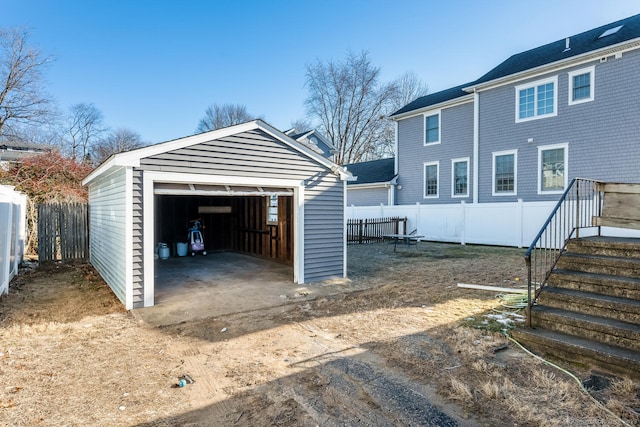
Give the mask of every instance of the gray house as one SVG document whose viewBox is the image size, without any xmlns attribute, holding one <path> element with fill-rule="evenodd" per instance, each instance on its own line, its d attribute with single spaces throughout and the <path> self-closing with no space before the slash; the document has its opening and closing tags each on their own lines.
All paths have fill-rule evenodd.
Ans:
<svg viewBox="0 0 640 427">
<path fill-rule="evenodd" d="M 557 200 L 574 177 L 621 182 L 638 182 L 640 158 L 640 14 L 514 55 L 475 81 L 419 98 L 397 111 L 390 117 L 397 122 L 397 184 L 403 188 L 397 192 L 396 204 L 449 204 L 464 201 L 468 203 L 535 202 Z"/>
<path fill-rule="evenodd" d="M 210 250 L 232 250 L 293 265 L 293 283 L 302 283 L 346 276 L 346 249 L 344 209 L 345 181 L 350 175 L 342 168 L 260 120 L 166 142 L 112 156 L 83 180 L 89 191 L 90 241 L 90 261 L 127 308 L 147 307 L 154 305 L 154 260 L 158 243 L 184 240 L 188 219 L 200 218 L 205 225 L 205 238 Z"/>
<path fill-rule="evenodd" d="M 382 159 L 344 165 L 355 178 L 347 183 L 347 205 L 364 206 L 393 205 L 394 201 L 396 187 L 395 158 Z"/>
<path fill-rule="evenodd" d="M 27 157 L 39 154 L 52 153 L 52 147 L 46 145 L 40 144 L 17 141 L 10 141 L 6 140 L 4 141 L 0 141 L 0 167 L 7 168 L 12 163 L 16 163 Z"/>
<path fill-rule="evenodd" d="M 336 149 L 330 140 L 315 129 L 308 130 L 301 132 L 298 131 L 294 128 L 293 128 L 283 132 L 288 136 L 329 159 L 333 159 L 334 154 L 336 153 Z"/>
</svg>

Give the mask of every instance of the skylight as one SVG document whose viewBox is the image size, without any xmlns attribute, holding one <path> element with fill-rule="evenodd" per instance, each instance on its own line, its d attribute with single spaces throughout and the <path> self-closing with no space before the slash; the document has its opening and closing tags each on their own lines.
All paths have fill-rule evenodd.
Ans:
<svg viewBox="0 0 640 427">
<path fill-rule="evenodd" d="M 622 25 L 616 27 L 608 29 L 601 34 L 598 38 L 602 38 L 616 33 L 624 26 Z"/>
</svg>

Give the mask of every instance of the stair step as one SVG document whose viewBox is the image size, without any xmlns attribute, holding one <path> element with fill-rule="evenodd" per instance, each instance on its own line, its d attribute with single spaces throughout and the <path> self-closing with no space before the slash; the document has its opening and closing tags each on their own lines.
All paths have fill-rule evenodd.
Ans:
<svg viewBox="0 0 640 427">
<path fill-rule="evenodd" d="M 570 311 L 579 312 L 588 312 L 593 315 L 609 318 L 640 325 L 640 301 L 632 299 L 581 291 L 570 289 L 547 286 L 538 299 L 538 304 L 556 308 L 562 308 Z"/>
<path fill-rule="evenodd" d="M 640 351 L 640 329 L 638 325 L 617 320 L 592 315 L 580 312 L 574 312 L 552 307 L 537 305 L 532 309 L 532 326 L 539 327 L 568 334 L 635 351 Z"/>
<path fill-rule="evenodd" d="M 640 379 L 640 353 L 631 350 L 592 341 L 558 332 L 551 331 L 544 329 L 535 329 L 519 328 L 512 331 L 513 337 L 526 347 L 541 353 L 559 358 L 572 363 L 576 363 L 586 366 L 595 366 L 602 370 L 615 374 L 622 375 L 635 379 Z"/>
<path fill-rule="evenodd" d="M 636 278 L 640 277 L 640 258 L 634 258 L 593 254 L 567 252 L 563 253 L 558 262 L 558 268 L 587 272 L 613 275 Z"/>
<path fill-rule="evenodd" d="M 587 253 L 599 255 L 616 256 L 623 257 L 640 258 L 640 239 L 634 238 L 613 237 L 602 236 L 598 237 L 592 237 L 576 239 L 571 239 L 567 244 L 567 249 L 569 252 L 582 253 Z"/>
<path fill-rule="evenodd" d="M 636 278 L 615 276 L 605 274 L 585 272 L 557 268 L 553 272 L 548 281 L 549 285 L 562 288 L 572 289 L 601 294 L 633 299 L 640 300 L 640 279 Z"/>
</svg>

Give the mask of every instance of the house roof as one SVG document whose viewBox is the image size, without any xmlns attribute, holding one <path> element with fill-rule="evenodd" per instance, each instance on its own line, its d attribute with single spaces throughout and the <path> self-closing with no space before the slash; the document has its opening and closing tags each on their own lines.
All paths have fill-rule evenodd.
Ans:
<svg viewBox="0 0 640 427">
<path fill-rule="evenodd" d="M 512 56 L 475 81 L 421 97 L 408 104 L 391 115 L 392 117 L 430 107 L 468 95 L 472 87 L 543 66 L 552 64 L 611 47 L 636 39 L 640 38 L 640 14 L 639 14 L 586 31 Z"/>
<path fill-rule="evenodd" d="M 141 159 L 173 150 L 179 149 L 248 131 L 259 130 L 277 139 L 307 157 L 322 165 L 345 180 L 353 179 L 351 174 L 344 168 L 334 163 L 322 155 L 286 135 L 262 120 L 258 119 L 240 124 L 152 145 L 137 149 L 112 155 L 86 177 L 83 181 L 83 185 L 87 185 L 95 179 L 115 167 L 139 167 Z"/>
<path fill-rule="evenodd" d="M 408 112 L 439 104 L 465 96 L 470 94 L 462 89 L 473 84 L 473 82 L 461 85 L 441 91 L 423 96 L 415 100 L 390 115 L 393 117 Z"/>
<path fill-rule="evenodd" d="M 491 81 L 527 70 L 550 64 L 590 52 L 616 45 L 640 37 L 640 14 L 639 14 L 580 33 L 512 56 L 477 80 L 475 84 Z M 618 30 L 609 35 L 603 35 L 608 30 L 614 30 L 618 27 Z"/>
<path fill-rule="evenodd" d="M 388 159 L 383 159 L 344 165 L 351 174 L 358 179 L 352 181 L 348 181 L 347 185 L 352 185 L 378 183 L 387 183 L 393 180 L 396 175 L 394 170 L 395 158 L 386 158 Z"/>
<path fill-rule="evenodd" d="M 0 160 L 5 161 L 16 161 L 31 155 L 51 152 L 54 149 L 50 146 L 42 144 L 18 141 L 1 140 L 0 143 Z"/>
</svg>

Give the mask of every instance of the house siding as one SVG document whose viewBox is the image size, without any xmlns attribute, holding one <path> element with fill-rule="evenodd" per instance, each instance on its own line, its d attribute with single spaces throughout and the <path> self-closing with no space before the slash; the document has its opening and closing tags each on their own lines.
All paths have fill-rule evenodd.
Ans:
<svg viewBox="0 0 640 427">
<path fill-rule="evenodd" d="M 481 92 L 479 98 L 479 194 L 479 202 L 510 202 L 520 199 L 527 201 L 556 200 L 558 194 L 538 195 L 538 147 L 557 144 L 568 144 L 568 164 L 566 170 L 569 179 L 579 177 L 611 181 L 638 182 L 637 160 L 640 156 L 640 64 L 640 51 L 625 52 L 621 58 L 609 57 L 606 62 L 596 61 L 537 76 L 527 80 Z M 554 76 L 558 77 L 557 116 L 516 123 L 515 86 Z M 493 177 L 492 172 L 492 152 L 517 149 L 517 194 L 512 196 L 492 196 Z M 594 101 L 573 105 L 568 104 L 569 79 L 568 72 L 595 65 L 595 97 Z"/>
<path fill-rule="evenodd" d="M 441 110 L 440 135 L 440 143 L 424 146 L 424 119 L 422 115 L 412 117 L 398 121 L 398 169 L 399 173 L 398 184 L 403 188 L 397 192 L 396 200 L 398 204 L 412 204 L 417 202 L 433 204 L 442 203 L 456 203 L 462 200 L 470 201 L 472 196 L 473 134 L 473 103 L 468 102 Z M 468 173 L 468 197 L 452 197 L 452 168 L 451 159 L 469 158 Z M 438 198 L 423 198 L 424 186 L 423 163 L 439 161 L 438 190 Z"/>
<path fill-rule="evenodd" d="M 389 197 L 389 189 L 384 187 L 370 188 L 352 188 L 348 186 L 347 189 L 347 205 L 349 206 L 353 205 L 358 206 L 379 206 L 380 204 L 387 205 Z"/>
<path fill-rule="evenodd" d="M 214 175 L 252 177 L 260 179 L 281 179 L 305 181 L 304 204 L 304 237 L 305 247 L 304 260 L 305 282 L 343 276 L 343 260 L 344 195 L 343 184 L 339 177 L 329 172 L 327 168 L 308 158 L 262 131 L 256 130 L 230 136 L 159 154 L 141 159 L 138 172 L 153 171 Z M 141 189 L 134 188 L 134 199 L 141 195 Z M 135 272 L 139 265 L 134 265 Z"/>
<path fill-rule="evenodd" d="M 123 190 L 126 186 L 126 168 L 119 168 L 113 172 L 101 177 L 89 185 L 89 221 L 91 233 L 89 242 L 90 246 L 90 261 L 123 304 L 127 305 L 126 296 L 126 261 L 124 240 L 127 232 L 126 227 L 126 194 Z"/>
</svg>

